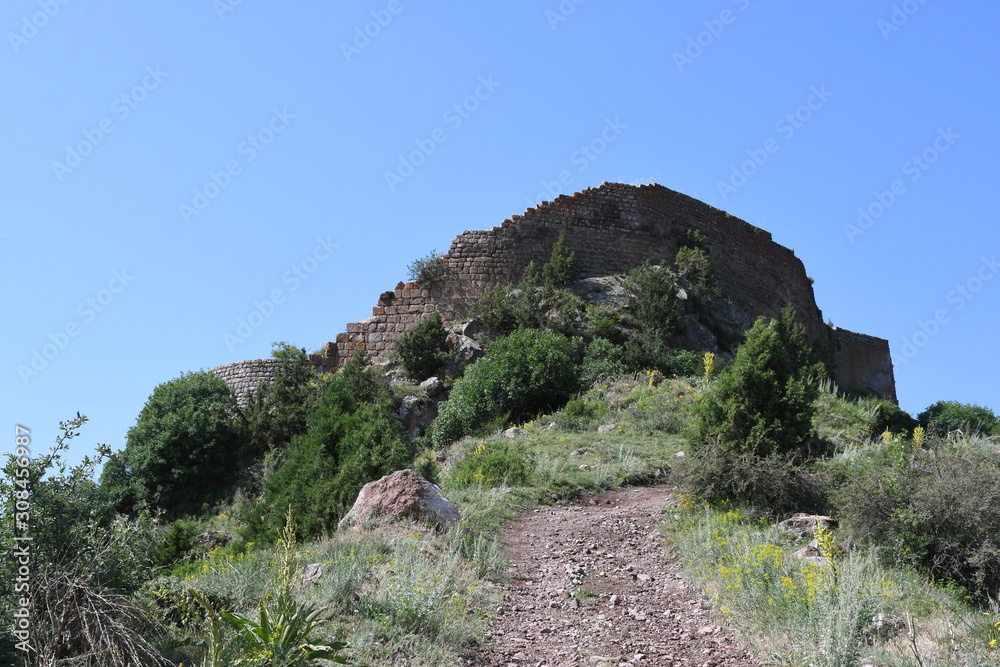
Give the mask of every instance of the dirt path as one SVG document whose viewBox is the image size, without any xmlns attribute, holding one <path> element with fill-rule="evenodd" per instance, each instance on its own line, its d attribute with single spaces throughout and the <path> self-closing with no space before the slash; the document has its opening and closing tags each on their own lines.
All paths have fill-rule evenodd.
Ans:
<svg viewBox="0 0 1000 667">
<path fill-rule="evenodd" d="M 516 565 L 500 611 L 491 628 L 491 640 L 469 664 L 481 666 L 512 666 L 557 667 L 603 665 L 659 665 L 693 667 L 749 666 L 757 664 L 745 651 L 706 616 L 698 594 L 684 585 L 676 565 L 662 560 L 662 543 L 655 531 L 656 522 L 672 494 L 668 487 L 648 487 L 609 492 L 566 507 L 541 509 L 529 512 L 508 525 L 505 536 L 506 552 Z"/>
</svg>

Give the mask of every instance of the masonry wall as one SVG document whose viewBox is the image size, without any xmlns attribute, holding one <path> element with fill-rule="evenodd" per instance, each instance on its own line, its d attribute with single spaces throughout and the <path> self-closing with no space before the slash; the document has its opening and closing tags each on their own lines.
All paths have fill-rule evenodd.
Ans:
<svg viewBox="0 0 1000 667">
<path fill-rule="evenodd" d="M 882 397 L 897 402 L 893 369 L 888 340 L 882 339 L 834 327 L 833 333 L 836 340 L 837 383 L 843 387 L 865 387 Z"/>
<path fill-rule="evenodd" d="M 282 363 L 281 359 L 267 359 L 243 361 L 215 367 L 209 371 L 223 379 L 236 395 L 238 404 L 242 407 L 246 405 L 251 395 L 261 383 L 269 385 L 281 368 Z"/>
<path fill-rule="evenodd" d="M 237 362 L 216 367 L 209 371 L 224 380 L 237 397 L 238 406 L 244 407 L 248 402 L 251 395 L 261 384 L 270 385 L 282 367 L 282 360 L 275 358 L 262 359 Z M 321 355 L 308 355 L 308 359 L 316 372 L 321 373 L 330 372 L 336 370 L 338 363 L 334 350 L 329 343 Z"/>
<path fill-rule="evenodd" d="M 421 289 L 412 283 L 399 283 L 394 290 L 383 293 L 369 320 L 347 325 L 347 331 L 337 337 L 336 347 L 340 360 L 348 358 L 363 345 L 374 360 L 385 359 L 397 338 L 427 314 L 439 309 L 447 325 L 461 320 L 476 298 L 493 284 L 515 282 L 529 262 L 545 263 L 560 230 L 565 230 L 583 276 L 623 273 L 645 261 L 673 261 L 683 231 L 689 226 L 700 230 L 708 238 L 715 277 L 748 312 L 776 317 L 787 301 L 796 305 L 813 340 L 829 343 L 829 336 L 801 261 L 788 249 L 774 242 L 767 232 L 690 197 L 658 185 L 635 186 L 607 183 L 570 196 L 562 196 L 504 221 L 501 226 L 486 231 L 466 231 L 454 240 L 445 258 L 447 269 L 445 280 L 429 289 Z"/>
<path fill-rule="evenodd" d="M 462 320 L 472 303 L 493 284 L 516 282 L 529 262 L 545 263 L 560 231 L 566 229 L 568 246 L 574 251 L 584 277 L 623 273 L 647 260 L 656 263 L 673 261 L 682 234 L 689 226 L 700 230 L 708 239 L 711 261 L 717 279 L 737 303 L 755 316 L 777 317 L 787 302 L 795 305 L 813 343 L 838 347 L 838 382 L 845 386 L 866 386 L 884 396 L 896 399 L 891 360 L 887 341 L 842 330 L 835 340 L 824 323 L 803 264 L 791 250 L 774 242 L 770 233 L 704 203 L 659 185 L 634 186 L 609 183 L 568 196 L 562 196 L 508 219 L 490 230 L 464 232 L 453 241 L 444 259 L 447 269 L 444 280 L 425 290 L 412 283 L 402 283 L 382 294 L 369 319 L 348 325 L 327 352 L 339 364 L 363 346 L 374 361 L 387 359 L 397 338 L 431 312 L 439 310 L 447 326 Z"/>
</svg>

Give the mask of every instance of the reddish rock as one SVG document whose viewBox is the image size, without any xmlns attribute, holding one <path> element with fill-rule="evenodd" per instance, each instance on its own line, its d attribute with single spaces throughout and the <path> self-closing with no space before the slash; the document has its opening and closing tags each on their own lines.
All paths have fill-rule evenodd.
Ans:
<svg viewBox="0 0 1000 667">
<path fill-rule="evenodd" d="M 366 484 L 362 489 L 352 508 L 337 527 L 342 529 L 353 526 L 372 516 L 390 516 L 402 518 L 424 519 L 445 525 L 456 523 L 461 519 L 458 510 L 444 495 L 441 489 L 410 469 L 405 469 Z"/>
</svg>

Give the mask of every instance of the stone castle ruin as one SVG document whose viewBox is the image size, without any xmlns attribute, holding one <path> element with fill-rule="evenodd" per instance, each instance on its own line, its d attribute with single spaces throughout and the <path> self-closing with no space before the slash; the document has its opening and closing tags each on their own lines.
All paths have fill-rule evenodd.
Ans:
<svg viewBox="0 0 1000 667">
<path fill-rule="evenodd" d="M 318 369 L 334 369 L 364 347 L 373 361 L 387 360 L 397 339 L 429 313 L 440 312 L 447 327 L 462 321 L 471 306 L 491 285 L 518 282 L 528 262 L 545 263 L 560 231 L 565 230 L 567 244 L 574 251 L 581 278 L 623 274 L 648 260 L 653 263 L 670 262 L 677 252 L 682 234 L 691 226 L 707 237 L 715 279 L 732 302 L 734 314 L 721 324 L 744 329 L 759 315 L 776 318 L 787 303 L 794 305 L 814 344 L 833 347 L 836 361 L 836 381 L 843 387 L 865 388 L 882 397 L 897 400 L 888 341 L 826 325 L 816 304 L 812 286 L 803 265 L 791 250 L 774 242 L 768 232 L 692 198 L 656 184 L 638 186 L 608 183 L 534 207 L 487 231 L 466 231 L 455 239 L 443 259 L 444 277 L 427 287 L 405 282 L 382 294 L 369 319 L 351 324 L 325 348 L 325 354 L 311 359 Z M 232 364 L 212 370 L 221 375 L 237 375 Z"/>
</svg>

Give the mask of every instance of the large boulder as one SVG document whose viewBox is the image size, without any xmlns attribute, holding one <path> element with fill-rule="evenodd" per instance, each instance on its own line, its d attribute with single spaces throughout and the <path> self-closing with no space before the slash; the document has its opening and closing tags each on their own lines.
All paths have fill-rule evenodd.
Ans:
<svg viewBox="0 0 1000 667">
<path fill-rule="evenodd" d="M 366 484 L 360 492 L 352 508 L 339 523 L 338 528 L 342 529 L 354 526 L 369 518 L 388 516 L 402 518 L 423 519 L 446 526 L 457 522 L 461 519 L 458 510 L 444 495 L 441 489 L 410 469 L 405 469 Z"/>
</svg>

